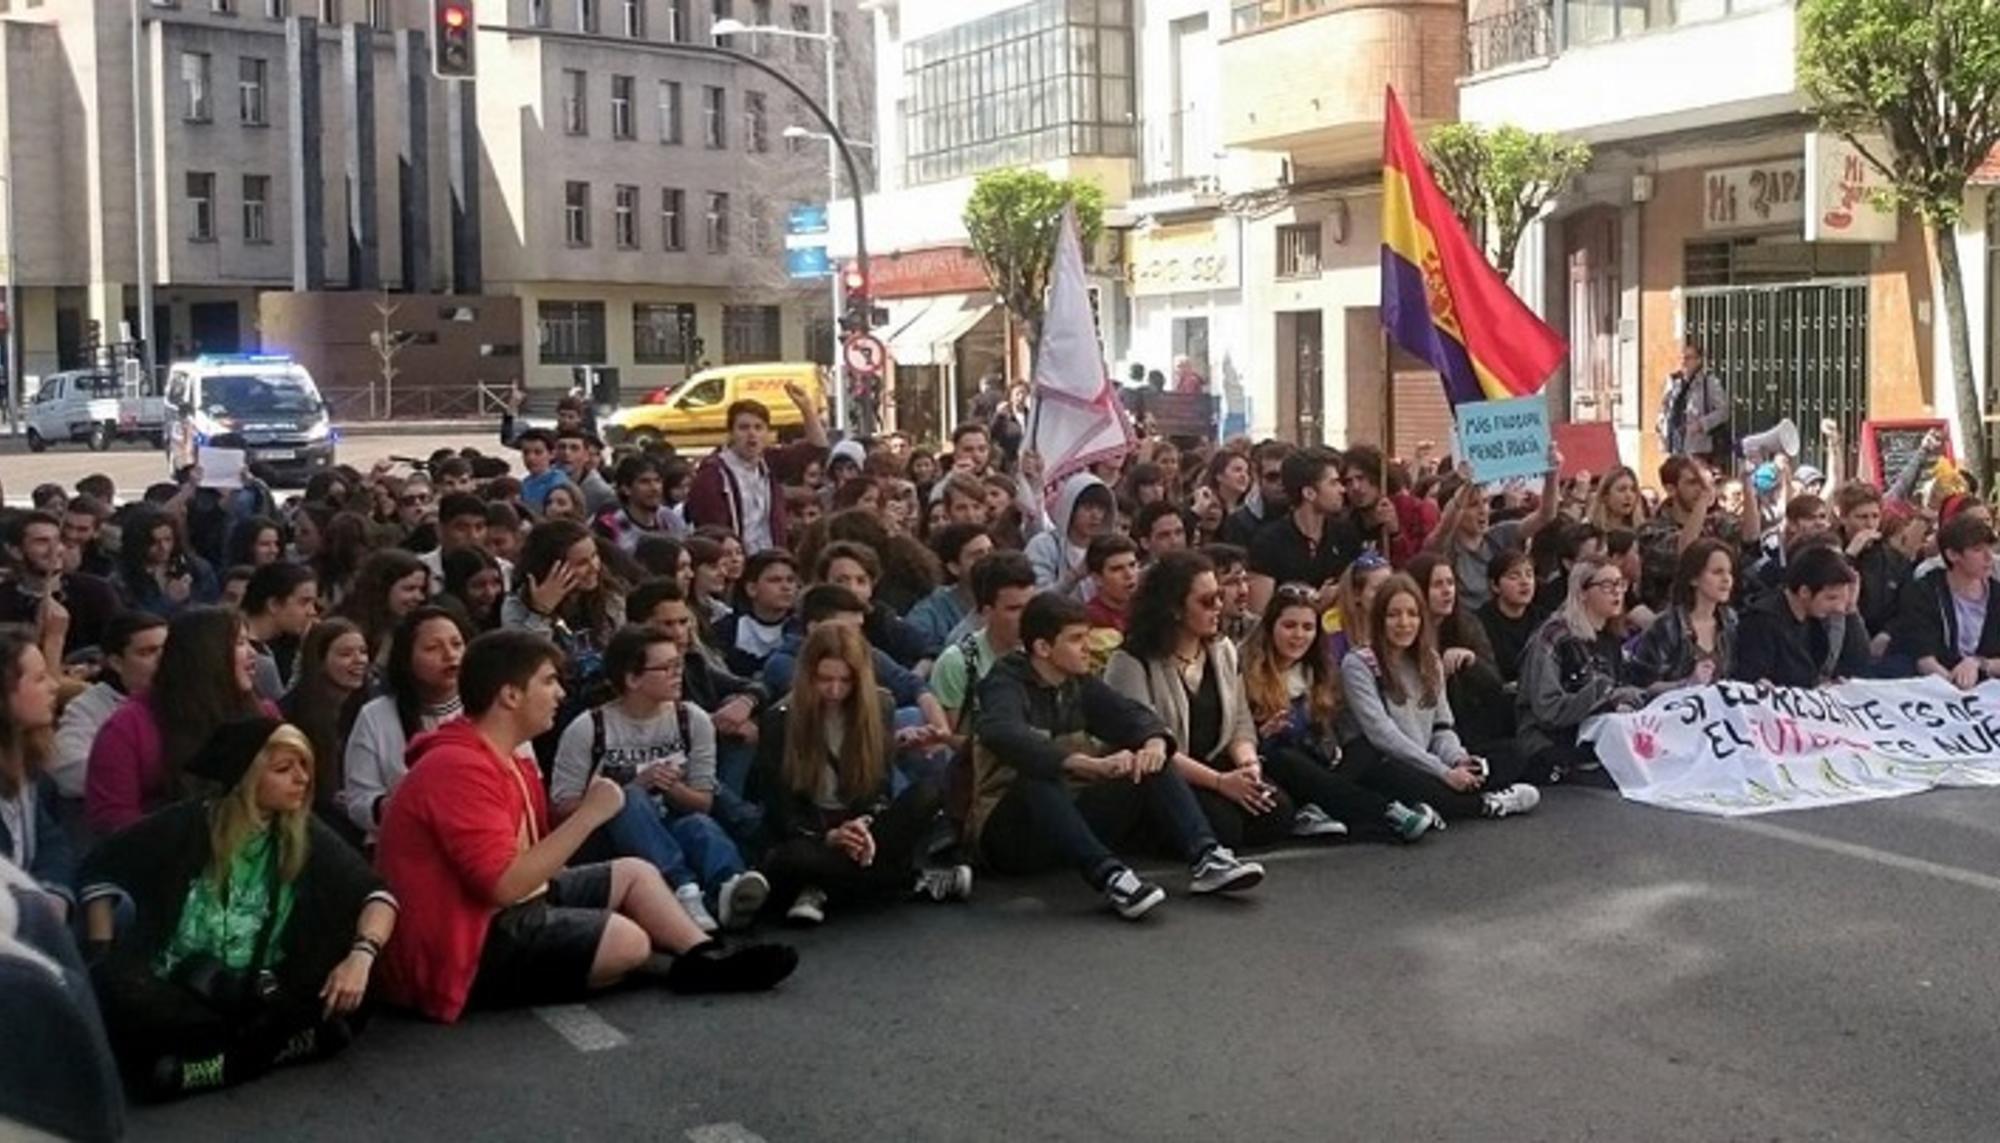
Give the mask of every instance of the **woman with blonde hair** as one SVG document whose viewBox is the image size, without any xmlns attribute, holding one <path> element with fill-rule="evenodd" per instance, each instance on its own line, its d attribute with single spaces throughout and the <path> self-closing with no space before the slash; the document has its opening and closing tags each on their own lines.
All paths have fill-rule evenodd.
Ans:
<svg viewBox="0 0 2000 1143">
<path fill-rule="evenodd" d="M 1369 617 L 1370 645 L 1352 652 L 1340 665 L 1344 704 L 1342 771 L 1357 782 L 1410 805 L 1429 804 L 1445 818 L 1503 817 L 1532 811 L 1540 800 L 1536 787 L 1514 781 L 1521 767 L 1511 750 L 1490 750 L 1486 757 L 1472 755 L 1457 735 L 1426 591 L 1406 575 L 1394 575 L 1375 593 Z"/>
<path fill-rule="evenodd" d="M 179 802 L 104 840 L 85 862 L 82 879 L 90 944 L 99 953 L 94 979 L 115 1053 L 130 1084 L 145 1097 L 167 1098 L 241 1083 L 281 1064 L 330 1056 L 352 1040 L 376 957 L 393 932 L 397 905 L 370 868 L 313 814 L 314 750 L 302 730 L 257 716 L 223 724 L 188 764 L 189 771 L 216 784 L 219 796 Z M 113 900 L 121 895 L 133 903 L 134 919 L 113 937 Z"/>
<path fill-rule="evenodd" d="M 937 901 L 964 900 L 970 895 L 972 874 L 968 865 L 919 870 L 916 865 L 943 803 L 936 784 L 924 780 L 894 791 L 894 699 L 877 685 L 872 651 L 856 626 L 823 621 L 814 626 L 801 649 L 790 695 L 765 712 L 760 723 L 757 766 L 772 843 L 762 869 L 772 886 L 769 907 L 782 910 L 789 923 L 822 924 L 830 902 L 885 901 L 917 892 Z"/>
<path fill-rule="evenodd" d="M 1649 516 L 1636 472 L 1628 466 L 1620 465 L 1610 469 L 1598 479 L 1585 514 L 1586 521 L 1607 534 L 1615 528 L 1639 533 Z"/>
<path fill-rule="evenodd" d="M 1579 559 L 1570 570 L 1567 596 L 1561 608 L 1547 620 L 1528 643 L 1521 666 L 1518 695 L 1519 732 L 1517 746 L 1524 756 L 1536 759 L 1534 771 L 1557 781 L 1598 771 L 1594 749 L 1575 740 L 1583 720 L 1600 713 L 1638 709 L 1647 702 L 1643 691 L 1634 684 L 1624 655 L 1622 614 L 1628 583 L 1617 565 L 1601 559 Z"/>
</svg>

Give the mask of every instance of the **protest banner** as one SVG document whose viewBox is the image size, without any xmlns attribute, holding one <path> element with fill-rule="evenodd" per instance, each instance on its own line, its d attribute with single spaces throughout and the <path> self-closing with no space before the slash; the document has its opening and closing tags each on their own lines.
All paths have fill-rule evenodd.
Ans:
<svg viewBox="0 0 2000 1143">
<path fill-rule="evenodd" d="M 1595 742 L 1598 756 L 1626 799 L 1662 807 L 1722 816 L 1739 816 L 1889 798 L 1945 786 L 2000 786 L 2000 682 L 1986 682 L 1973 692 L 1960 691 L 1944 679 L 1929 677 L 1890 681 L 1855 681 L 1817 689 L 1767 688 L 1732 682 L 1673 691 L 1634 713 L 1602 716 L 1587 723 L 1579 737 Z"/>
<path fill-rule="evenodd" d="M 1475 479 L 1483 483 L 1541 475 L 1549 470 L 1550 435 L 1545 396 L 1538 395 L 1494 401 L 1466 402 L 1454 407 L 1459 456 L 1471 466 Z"/>
</svg>

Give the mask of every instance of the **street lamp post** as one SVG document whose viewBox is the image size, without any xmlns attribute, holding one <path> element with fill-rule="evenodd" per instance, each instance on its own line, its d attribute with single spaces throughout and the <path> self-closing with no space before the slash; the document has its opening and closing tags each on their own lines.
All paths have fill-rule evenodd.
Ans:
<svg viewBox="0 0 2000 1143">
<path fill-rule="evenodd" d="M 769 25 L 747 25 L 732 18 L 716 22 L 711 31 L 714 37 L 738 34 L 764 34 L 819 42 L 824 46 L 825 118 L 830 133 L 827 137 L 830 143 L 839 135 L 839 103 L 835 52 L 838 42 L 833 33 L 834 0 L 824 0 L 824 33 L 818 33 Z M 831 320 L 831 369 L 834 380 L 834 420 L 837 428 L 847 428 L 847 387 L 842 381 L 843 374 L 841 324 L 841 275 L 833 271 L 830 276 Z M 838 146 L 830 146 L 828 153 L 829 208 L 839 196 L 840 156 Z M 857 218 L 862 188 L 859 179 L 854 177 L 852 190 L 857 202 Z M 864 264 L 863 281 L 868 281 Z M 785 135 L 792 137 L 790 128 Z"/>
</svg>

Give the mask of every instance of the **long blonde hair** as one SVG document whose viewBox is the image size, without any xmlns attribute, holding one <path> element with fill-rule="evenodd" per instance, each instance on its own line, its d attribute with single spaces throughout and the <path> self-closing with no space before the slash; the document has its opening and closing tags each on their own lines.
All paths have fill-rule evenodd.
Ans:
<svg viewBox="0 0 2000 1143">
<path fill-rule="evenodd" d="M 314 750 L 305 732 L 288 723 L 275 729 L 236 785 L 217 800 L 211 810 L 209 875 L 216 886 L 227 891 L 233 859 L 242 846 L 257 832 L 258 813 L 256 803 L 258 780 L 282 753 L 291 752 L 302 758 L 308 778 L 307 795 L 299 809 L 275 815 L 270 826 L 278 845 L 279 877 L 285 884 L 297 880 L 308 858 L 314 764 Z"/>
<path fill-rule="evenodd" d="M 1585 517 L 1588 522 L 1606 532 L 1616 529 L 1638 531 L 1648 518 L 1645 500 L 1639 495 L 1640 483 L 1636 472 L 1628 466 L 1619 465 L 1610 469 L 1600 476 L 1592 493 Z M 1611 515 L 1606 499 L 1606 492 L 1620 480 L 1628 477 L 1634 485 L 1634 507 L 1629 519 L 1620 519 Z"/>
<path fill-rule="evenodd" d="M 1573 564 L 1569 574 L 1566 597 L 1556 615 L 1573 636 L 1584 641 L 1595 641 L 1602 633 L 1605 627 L 1590 614 L 1587 603 L 1592 581 L 1602 572 L 1613 567 L 1610 562 L 1597 559 L 1580 559 Z"/>
<path fill-rule="evenodd" d="M 828 715 L 814 682 L 819 663 L 832 658 L 845 663 L 853 675 L 853 684 L 844 714 L 845 731 L 834 763 L 841 793 L 849 798 L 877 789 L 888 771 L 888 737 L 881 711 L 871 651 L 859 629 L 851 624 L 823 622 L 808 636 L 799 655 L 791 692 L 782 765 L 783 784 L 795 794 L 809 796 L 817 791 L 826 754 Z"/>
</svg>

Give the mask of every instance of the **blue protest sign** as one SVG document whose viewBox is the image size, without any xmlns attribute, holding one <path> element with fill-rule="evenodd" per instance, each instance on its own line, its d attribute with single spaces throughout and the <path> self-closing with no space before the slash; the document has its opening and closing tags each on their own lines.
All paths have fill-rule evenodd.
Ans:
<svg viewBox="0 0 2000 1143">
<path fill-rule="evenodd" d="M 1549 470 L 1550 433 L 1545 395 L 1539 394 L 1506 400 L 1462 403 L 1455 407 L 1458 442 L 1462 459 L 1471 466 L 1475 479 L 1483 483 L 1540 475 Z"/>
</svg>

